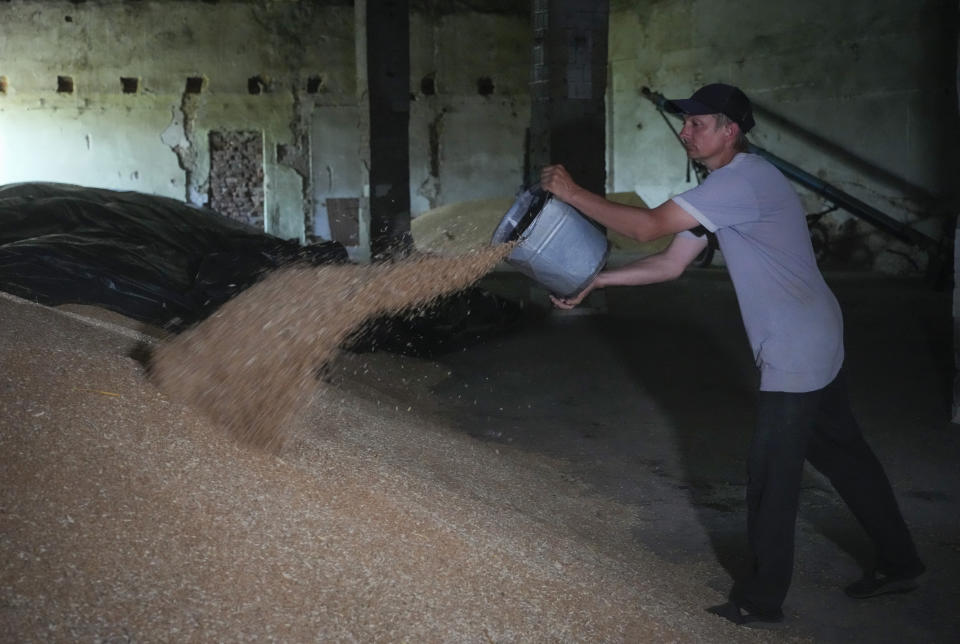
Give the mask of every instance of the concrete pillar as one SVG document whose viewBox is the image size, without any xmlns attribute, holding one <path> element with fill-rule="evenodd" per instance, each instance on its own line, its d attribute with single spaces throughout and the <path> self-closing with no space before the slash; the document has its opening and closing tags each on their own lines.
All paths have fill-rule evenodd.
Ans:
<svg viewBox="0 0 960 644">
<path fill-rule="evenodd" d="M 960 423 L 960 218 L 958 218 L 955 231 L 954 244 L 954 269 L 952 314 L 953 322 L 953 348 L 955 369 L 954 370 L 952 416 L 952 423 Z"/>
<path fill-rule="evenodd" d="M 953 256 L 954 261 L 953 302 L 952 310 L 953 328 L 953 348 L 955 369 L 954 370 L 952 415 L 952 422 L 960 424 L 960 233 L 960 216 L 955 223 L 954 250 Z M 957 58 L 958 63 L 955 67 L 955 75 L 958 104 L 960 106 L 960 43 L 958 43 Z"/>
<path fill-rule="evenodd" d="M 357 245 L 351 259 L 362 262 L 367 262 L 371 260 L 370 246 L 370 176 L 369 172 L 370 164 L 369 125 L 370 118 L 367 85 L 367 43 L 366 30 L 367 0 L 354 0 L 354 32 L 356 65 L 357 117 L 359 133 L 357 144 L 357 159 L 361 192 L 358 202 L 357 215 L 358 222 Z"/>
<path fill-rule="evenodd" d="M 541 167 L 551 163 L 563 163 L 579 185 L 599 194 L 605 194 L 606 158 L 605 125 L 605 96 L 607 72 L 607 41 L 609 8 L 607 0 L 533 0 L 533 65 L 531 85 L 531 122 L 525 177 L 528 184 L 536 183 Z"/>
<path fill-rule="evenodd" d="M 410 99 L 409 8 L 407 0 L 366 0 L 366 46 L 370 144 L 370 248 L 374 257 L 413 247 L 410 235 L 409 154 L 409 105 Z"/>
</svg>

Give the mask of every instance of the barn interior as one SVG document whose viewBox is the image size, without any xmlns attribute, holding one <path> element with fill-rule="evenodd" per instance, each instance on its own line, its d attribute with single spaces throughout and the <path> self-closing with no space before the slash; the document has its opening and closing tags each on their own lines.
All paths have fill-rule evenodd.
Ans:
<svg viewBox="0 0 960 644">
<path fill-rule="evenodd" d="M 240 444 L 195 410 L 165 395 L 149 378 L 147 356 L 181 331 L 94 298 L 18 290 L 0 294 L 0 633 L 6 641 L 138 640 L 427 641 L 686 641 L 949 642 L 960 629 L 960 435 L 956 429 L 954 255 L 958 125 L 958 6 L 944 0 L 798 3 L 781 0 L 314 0 L 7 0 L 0 3 L 0 185 L 54 184 L 156 196 L 220 215 L 301 249 L 340 247 L 349 262 L 364 266 L 421 253 L 455 257 L 487 245 L 500 218 L 545 163 L 563 162 L 583 185 L 625 203 L 656 205 L 701 180 L 676 138 L 679 123 L 659 103 L 715 81 L 737 84 L 752 98 L 758 123 L 749 140 L 791 179 L 803 201 L 818 261 L 844 310 L 848 374 L 855 411 L 891 480 L 929 571 L 915 592 L 855 602 L 841 590 L 870 564 L 870 545 L 826 479 L 808 469 L 801 503 L 796 570 L 782 625 L 745 630 L 710 614 L 747 563 L 744 491 L 756 375 L 721 252 L 666 285 L 598 291 L 573 312 L 553 310 L 543 287 L 504 261 L 477 282 L 479 296 L 503 304 L 484 316 L 476 299 L 423 327 L 389 325 L 373 343 L 347 347 L 322 367 L 311 401 L 293 421 L 298 439 L 277 455 Z M 610 233 L 611 265 L 658 251 L 662 243 L 639 244 Z M 0 283 L 23 277 L 4 235 L 0 238 Z"/>
</svg>

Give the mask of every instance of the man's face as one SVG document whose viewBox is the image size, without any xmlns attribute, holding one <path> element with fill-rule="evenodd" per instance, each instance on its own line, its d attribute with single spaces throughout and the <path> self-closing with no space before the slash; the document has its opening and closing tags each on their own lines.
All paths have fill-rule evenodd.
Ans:
<svg viewBox="0 0 960 644">
<path fill-rule="evenodd" d="M 725 154 L 730 137 L 729 126 L 717 128 L 716 115 L 684 115 L 684 124 L 679 135 L 690 159 L 704 163 L 709 169 L 715 169 L 715 162 Z"/>
</svg>

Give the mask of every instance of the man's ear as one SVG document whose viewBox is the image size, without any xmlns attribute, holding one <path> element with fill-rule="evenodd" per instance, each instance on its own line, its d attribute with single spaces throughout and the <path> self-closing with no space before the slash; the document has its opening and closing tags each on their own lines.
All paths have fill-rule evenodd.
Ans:
<svg viewBox="0 0 960 644">
<path fill-rule="evenodd" d="M 736 139 L 740 132 L 740 125 L 732 121 L 727 124 L 728 131 L 732 138 Z"/>
</svg>

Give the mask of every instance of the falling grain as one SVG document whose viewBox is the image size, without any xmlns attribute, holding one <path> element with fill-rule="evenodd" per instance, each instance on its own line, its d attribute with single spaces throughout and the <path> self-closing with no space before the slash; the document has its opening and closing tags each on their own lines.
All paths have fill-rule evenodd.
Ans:
<svg viewBox="0 0 960 644">
<path fill-rule="evenodd" d="M 244 443 L 276 452 L 290 441 L 295 416 L 307 405 L 315 388 L 318 369 L 333 357 L 336 351 L 366 320 L 386 314 L 405 312 L 413 314 L 438 298 L 468 287 L 495 267 L 511 249 L 507 244 L 452 257 L 420 256 L 391 263 L 370 265 L 328 265 L 320 267 L 293 266 L 276 271 L 223 306 L 208 319 L 158 348 L 151 362 L 151 376 L 165 393 L 197 409 Z"/>
</svg>

